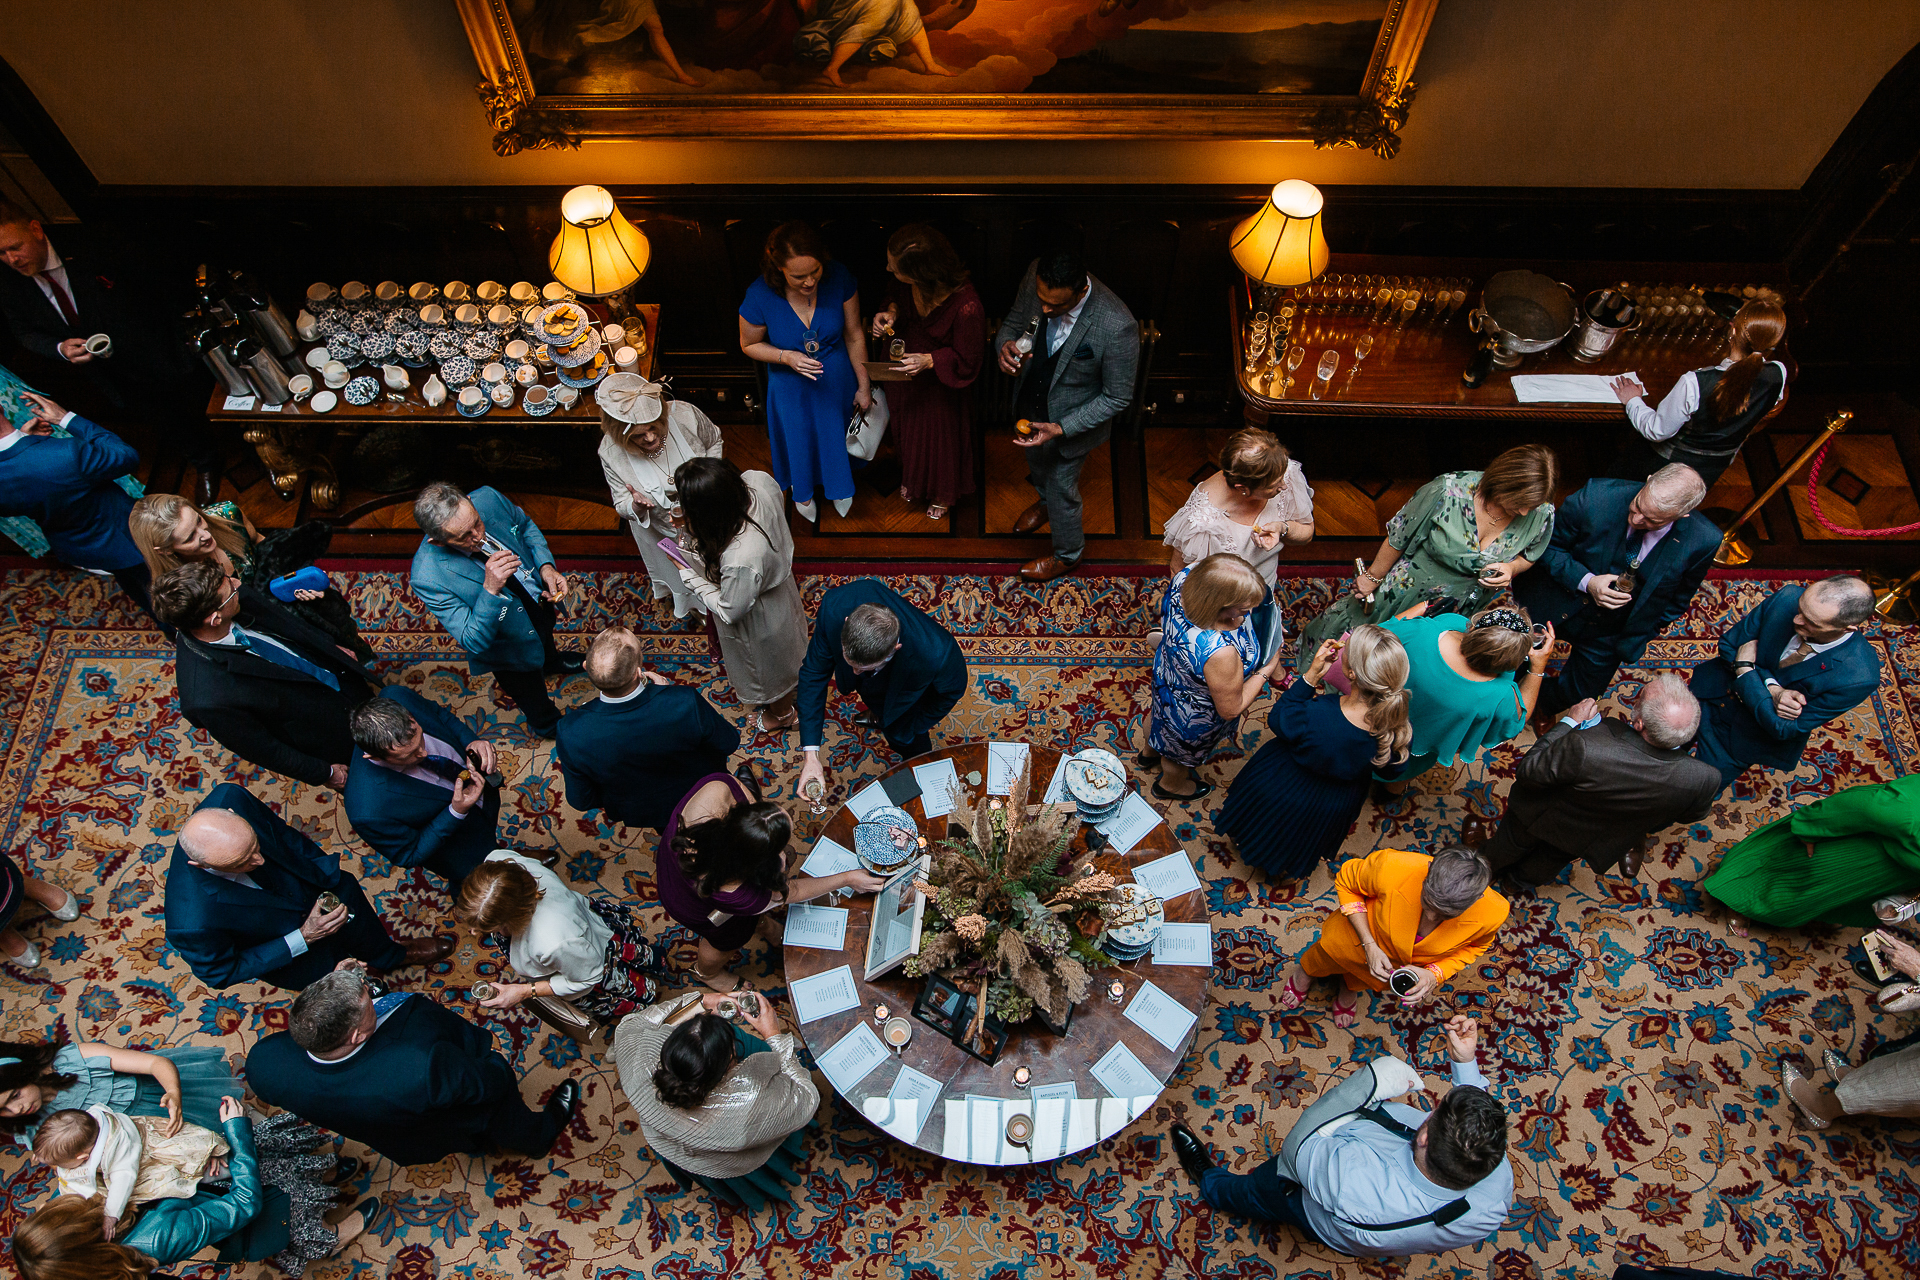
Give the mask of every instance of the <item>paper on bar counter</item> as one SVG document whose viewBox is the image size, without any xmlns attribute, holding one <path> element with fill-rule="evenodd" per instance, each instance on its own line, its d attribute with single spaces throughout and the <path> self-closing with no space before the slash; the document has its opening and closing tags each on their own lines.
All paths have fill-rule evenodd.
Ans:
<svg viewBox="0 0 1920 1280">
<path fill-rule="evenodd" d="M 1099 826 L 1099 830 L 1108 840 L 1113 851 L 1122 856 L 1126 855 L 1148 834 L 1165 819 L 1137 792 L 1131 792 L 1114 816 Z"/>
<path fill-rule="evenodd" d="M 876 781 L 851 796 L 847 802 L 847 806 L 853 813 L 857 821 L 866 821 L 875 809 L 892 804 L 892 800 L 886 794 L 881 784 Z"/>
<path fill-rule="evenodd" d="M 1617 377 L 1624 376 L 1640 382 L 1638 372 L 1621 375 L 1535 374 L 1516 374 L 1511 379 L 1516 398 L 1520 403 L 1548 402 L 1597 403 L 1617 403 L 1618 399 L 1609 384 Z"/>
<path fill-rule="evenodd" d="M 813 851 L 803 863 L 800 869 L 803 874 L 814 877 L 823 877 L 861 868 L 861 864 L 854 852 L 828 838 L 822 837 L 816 844 Z"/>
<path fill-rule="evenodd" d="M 1152 945 L 1151 960 L 1155 965 L 1183 965 L 1212 968 L 1213 958 L 1210 925 L 1205 923 L 1184 923 L 1166 922 Z"/>
<path fill-rule="evenodd" d="M 789 983 L 789 995 L 799 1022 L 806 1023 L 858 1006 L 860 1001 L 850 966 L 843 965 L 834 969 Z"/>
<path fill-rule="evenodd" d="M 840 1093 L 848 1094 L 889 1056 L 868 1022 L 862 1021 L 849 1033 L 816 1059 L 816 1064 Z"/>
<path fill-rule="evenodd" d="M 962 789 L 959 777 L 952 759 L 949 758 L 914 767 L 913 774 L 920 788 L 924 815 L 930 819 L 953 812 L 955 799 Z"/>
<path fill-rule="evenodd" d="M 797 903 L 789 906 L 782 945 L 808 947 L 826 950 L 843 950 L 849 915 L 847 908 Z"/>
<path fill-rule="evenodd" d="M 1202 885 L 1194 870 L 1188 854 L 1181 850 L 1133 868 L 1133 880 L 1164 901 L 1169 901 L 1186 893 L 1201 889 Z"/>
<path fill-rule="evenodd" d="M 986 780 L 986 792 L 990 795 L 1009 795 L 1016 777 L 1029 758 L 1030 749 L 1028 744 L 1012 742 L 990 742 L 988 749 L 988 766 Z"/>
<path fill-rule="evenodd" d="M 1145 981 L 1124 1010 L 1127 1018 L 1145 1031 L 1170 1051 L 1180 1052 L 1198 1016 L 1149 981 Z"/>
</svg>

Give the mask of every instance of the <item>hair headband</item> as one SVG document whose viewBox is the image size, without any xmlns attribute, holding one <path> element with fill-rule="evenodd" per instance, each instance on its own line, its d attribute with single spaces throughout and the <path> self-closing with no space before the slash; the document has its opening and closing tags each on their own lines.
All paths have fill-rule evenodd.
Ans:
<svg viewBox="0 0 1920 1280">
<path fill-rule="evenodd" d="M 1511 608 L 1502 607 L 1486 611 L 1472 622 L 1473 628 L 1498 627 L 1522 635 L 1531 635 L 1530 625 L 1520 612 Z"/>
</svg>

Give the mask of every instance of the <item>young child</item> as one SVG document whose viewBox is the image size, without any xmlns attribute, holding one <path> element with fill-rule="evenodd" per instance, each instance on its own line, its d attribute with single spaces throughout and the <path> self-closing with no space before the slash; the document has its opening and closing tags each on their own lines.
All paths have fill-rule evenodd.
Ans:
<svg viewBox="0 0 1920 1280">
<path fill-rule="evenodd" d="M 33 1145 L 34 1158 L 56 1169 L 61 1193 L 87 1197 L 105 1191 L 105 1236 L 111 1239 L 128 1205 L 166 1198 L 192 1198 L 202 1180 L 226 1178 L 228 1145 L 222 1137 L 200 1126 L 181 1123 L 178 1133 L 168 1134 L 169 1117 L 127 1117 L 100 1105 L 81 1110 L 55 1111 L 41 1126 Z"/>
</svg>

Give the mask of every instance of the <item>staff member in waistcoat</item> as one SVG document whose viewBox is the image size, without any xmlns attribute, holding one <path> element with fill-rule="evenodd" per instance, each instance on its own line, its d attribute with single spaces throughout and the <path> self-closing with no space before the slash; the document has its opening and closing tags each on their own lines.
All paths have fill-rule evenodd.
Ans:
<svg viewBox="0 0 1920 1280">
<path fill-rule="evenodd" d="M 1655 410 L 1645 402 L 1646 389 L 1632 374 L 1614 378 L 1611 384 L 1639 438 L 1627 443 L 1606 474 L 1638 481 L 1671 462 L 1691 466 L 1710 488 L 1733 460 L 1752 431 L 1783 398 L 1788 377 L 1786 365 L 1770 358 L 1784 337 L 1786 325 L 1783 309 L 1774 302 L 1750 301 L 1732 317 L 1729 356 L 1714 367 L 1684 373 Z"/>
<path fill-rule="evenodd" d="M 1048 582 L 1073 571 L 1085 550 L 1078 479 L 1087 455 L 1110 435 L 1112 420 L 1131 402 L 1139 349 L 1139 326 L 1129 309 L 1114 293 L 1087 272 L 1076 255 L 1060 251 L 1036 259 L 1026 272 L 1014 304 L 997 335 L 1000 368 L 1015 379 L 1013 406 L 1016 419 L 1027 419 L 1032 430 L 1015 436 L 1015 443 L 1028 449 L 1029 478 L 1040 496 L 1015 522 L 1015 533 L 1030 534 L 1051 523 L 1053 552 L 1023 566 L 1020 577 L 1031 582 Z M 1015 349 L 1015 342 L 1037 318 L 1032 353 L 1023 359 Z"/>
</svg>

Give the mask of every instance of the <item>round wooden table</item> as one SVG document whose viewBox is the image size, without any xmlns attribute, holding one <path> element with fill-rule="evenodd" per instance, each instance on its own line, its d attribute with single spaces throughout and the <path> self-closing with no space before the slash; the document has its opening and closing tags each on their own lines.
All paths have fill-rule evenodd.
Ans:
<svg viewBox="0 0 1920 1280">
<path fill-rule="evenodd" d="M 799 1034 L 818 1059 L 862 1023 L 877 1032 L 872 1013 L 876 1002 L 912 1022 L 913 1036 L 903 1053 L 880 1063 L 842 1095 L 880 1128 L 906 1141 L 912 1125 L 887 1100 L 904 1064 L 938 1081 L 943 1091 L 911 1144 L 943 1158 L 986 1164 L 1036 1163 L 1071 1155 L 1117 1133 L 1151 1105 L 1190 1047 L 1206 1002 L 1211 966 L 1156 964 L 1150 954 L 1132 963 L 1095 970 L 1090 994 L 1076 1007 L 1066 1036 L 1055 1036 L 1035 1017 L 1011 1029 L 998 1061 L 990 1065 L 967 1054 L 911 1012 L 926 980 L 907 976 L 897 968 L 869 983 L 864 978 L 873 896 L 856 895 L 839 903 L 849 911 L 843 951 L 787 945 L 784 956 L 787 983 L 849 965 L 861 1004 L 798 1026 Z M 1149 980 L 1197 1018 L 1178 1051 L 1167 1048 L 1123 1012 L 1143 983 Z M 993 1108 L 979 1103 L 968 1133 L 948 1134 L 949 1103 L 971 1098 L 1000 1100 L 998 1119 L 1023 1111 L 1036 1119 L 1034 1139 L 1024 1148 L 984 1140 Z M 988 743 L 971 741 L 914 758 L 881 775 L 884 779 L 942 759 L 951 759 L 963 788 L 977 801 L 984 794 L 988 771 Z M 1153 1094 L 1114 1098 L 1090 1070 L 1118 1041 L 1125 1044 L 1157 1082 Z M 1094 858 L 1097 867 L 1126 882 L 1137 866 L 1184 850 L 1163 820 L 1124 856 L 1105 849 Z M 1209 923 L 1204 888 L 1164 901 L 1168 923 Z M 1060 759 L 1060 751 L 1031 746 L 1029 803 L 1043 795 Z M 818 835 L 852 849 L 854 813 L 843 803 Z M 1077 1101 L 1065 1107 L 1030 1099 L 1028 1089 L 1071 1082 L 1077 1086 Z M 932 843 L 946 835 L 946 818 L 925 819 L 923 796 L 904 804 Z M 1067 852 L 1069 862 L 1086 857 L 1086 828 L 1079 830 Z M 1032 1074 L 1027 1088 L 1014 1084 L 1015 1069 L 1024 1065 Z M 1126 988 L 1121 1001 L 1112 1001 L 1108 989 L 1117 978 Z M 982 783 L 970 785 L 968 775 L 978 772 Z"/>
</svg>

